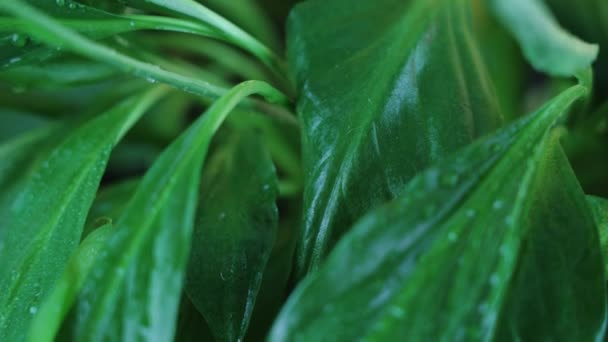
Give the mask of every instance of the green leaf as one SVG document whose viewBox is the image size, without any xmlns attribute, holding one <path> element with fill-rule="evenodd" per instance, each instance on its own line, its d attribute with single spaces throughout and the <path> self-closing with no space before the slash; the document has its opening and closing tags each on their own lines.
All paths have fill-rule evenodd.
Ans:
<svg viewBox="0 0 608 342">
<path fill-rule="evenodd" d="M 283 75 L 284 62 L 273 52 L 267 47 L 237 26 L 201 4 L 194 0 L 120 0 L 129 5 L 138 8 L 145 8 L 154 5 L 160 8 L 175 12 L 191 18 L 194 18 L 210 27 L 223 40 L 231 43 L 249 52 L 255 56 L 263 63 L 279 76 Z"/>
<path fill-rule="evenodd" d="M 603 254 L 605 259 L 605 273 L 608 280 L 608 200 L 606 199 L 594 196 L 587 196 L 588 202 L 593 212 L 595 220 L 599 233 L 600 240 Z"/>
<path fill-rule="evenodd" d="M 152 91 L 125 100 L 103 114 L 89 121 L 77 129 L 66 131 L 61 129 L 48 131 L 19 149 L 9 146 L 0 152 L 8 154 L 9 165 L 0 168 L 0 183 L 5 184 L 0 195 L 0 340 L 12 341 L 20 338 L 45 297 L 61 273 L 71 253 L 78 246 L 88 210 L 92 202 L 112 149 L 126 132 L 165 90 L 157 88 Z M 49 144 L 41 155 L 33 158 L 30 154 L 31 147 Z M 17 160 L 23 169 L 17 169 L 9 162 Z"/>
<path fill-rule="evenodd" d="M 315 269 L 345 229 L 368 210 L 398 195 L 406 184 L 417 172 L 480 136 L 493 131 L 503 122 L 494 91 L 470 31 L 470 3 L 465 0 L 450 1 L 436 0 L 402 1 L 398 0 L 358 1 L 356 5 L 346 0 L 314 0 L 299 4 L 291 14 L 288 29 L 289 60 L 294 70 L 299 91 L 298 111 L 302 121 L 304 171 L 306 178 L 304 200 L 304 225 L 298 250 L 296 274 L 300 277 Z"/>
<path fill-rule="evenodd" d="M 472 32 L 477 39 L 480 51 L 487 66 L 489 75 L 495 87 L 501 110 L 506 122 L 512 122 L 524 113 L 523 106 L 525 97 L 524 93 L 526 89 L 527 66 L 517 43 L 506 29 L 493 16 L 486 0 L 473 0 L 473 19 Z"/>
<path fill-rule="evenodd" d="M 46 126 L 50 122 L 45 118 L 35 114 L 8 109 L 4 108 L 0 108 L 0 144 L 5 143 L 9 140 L 29 131 Z"/>
<path fill-rule="evenodd" d="M 267 263 L 272 249 L 277 231 L 278 217 L 276 202 L 278 190 L 275 168 L 268 152 L 257 134 L 247 130 L 236 130 L 210 160 L 203 175 L 199 205 L 194 231 L 186 284 L 186 292 L 193 303 L 206 319 L 217 341 L 241 341 L 246 334 Z"/>
<path fill-rule="evenodd" d="M 91 40 L 64 26 L 35 8 L 20 1 L 0 2 L 0 9 L 10 13 L 24 21 L 24 30 L 30 36 L 48 45 L 56 48 L 65 49 L 96 61 L 113 66 L 119 70 L 146 79 L 151 82 L 162 82 L 170 85 L 178 89 L 204 97 L 214 99 L 224 94 L 226 90 L 203 81 L 184 76 L 162 69 L 155 65 L 144 63 Z"/>
<path fill-rule="evenodd" d="M 569 31 L 587 41 L 599 44 L 599 54 L 594 67 L 594 85 L 595 87 L 594 92 L 596 96 L 601 96 L 604 100 L 608 100 L 608 2 L 604 0 L 582 0 L 577 2 L 575 7 L 570 1 L 564 0 L 545 0 L 548 6 L 553 12 L 560 23 Z"/>
<path fill-rule="evenodd" d="M 547 142 L 547 150 L 538 162 L 537 171 L 528 189 L 529 197 L 523 204 L 523 219 L 520 224 L 524 230 L 518 259 L 518 264 L 498 318 L 498 325 L 495 335 L 497 340 L 510 341 L 517 340 L 534 341 L 562 339 L 568 341 L 600 341 L 605 332 L 606 306 L 606 297 L 602 255 L 596 225 L 581 188 L 558 142 L 561 135 L 559 131 L 550 138 L 554 141 Z"/>
<path fill-rule="evenodd" d="M 86 237 L 78 248 L 70 258 L 65 270 L 62 275 L 57 281 L 53 289 L 45 300 L 30 326 L 28 340 L 34 342 L 54 341 L 63 320 L 68 313 L 93 266 L 98 254 L 102 249 L 112 233 L 112 226 L 108 223 L 98 228 Z"/>
<path fill-rule="evenodd" d="M 292 262 L 295 249 L 298 228 L 301 221 L 301 202 L 299 199 L 295 201 L 283 202 L 279 202 L 280 212 L 280 220 L 275 243 L 269 260 L 264 272 L 262 283 L 256 300 L 256 304 L 245 340 L 258 341 L 265 340 L 273 323 L 281 308 L 285 302 L 291 290 L 291 285 L 288 283 L 290 274 L 293 266 Z"/>
<path fill-rule="evenodd" d="M 36 64 L 25 65 L 8 69 L 0 72 L 0 79 L 19 87 L 27 89 L 35 88 L 40 89 L 56 89 L 61 87 L 93 83 L 106 80 L 117 75 L 116 70 L 106 65 L 84 61 L 64 60 L 60 62 L 51 62 Z"/>
<path fill-rule="evenodd" d="M 160 30 L 173 31 L 194 34 L 218 39 L 222 38 L 206 25 L 199 23 L 181 19 L 144 15 L 120 15 L 107 12 L 69 0 L 64 0 L 60 7 L 56 2 L 44 0 L 29 0 L 25 2 L 52 16 L 63 25 L 81 33 L 89 38 L 98 40 L 124 33 L 141 30 Z M 27 21 L 20 19 L 0 16 L 0 44 L 3 48 L 0 57 L 0 63 L 6 68 L 44 60 L 59 53 L 57 49 L 51 49 L 31 40 L 27 33 Z"/>
<path fill-rule="evenodd" d="M 525 56 L 535 69 L 556 76 L 579 76 L 580 72 L 590 67 L 598 53 L 598 46 L 584 42 L 562 29 L 542 0 L 490 0 L 494 12 L 504 25 L 514 36 L 519 42 Z"/>
<path fill-rule="evenodd" d="M 358 340 L 391 341 L 407 338 L 415 341 L 460 340 L 512 340 L 533 341 L 546 340 L 591 341 L 602 332 L 606 301 L 600 249 L 594 222 L 585 202 L 584 196 L 564 158 L 555 135 L 550 135 L 550 129 L 574 101 L 587 91 L 578 84 L 564 92 L 535 113 L 466 148 L 415 177 L 407 186 L 399 198 L 371 212 L 359 221 L 340 242 L 317 273 L 306 278 L 292 295 L 276 322 L 270 337 L 270 341 L 307 341 L 324 340 L 327 336 L 340 341 Z"/>
<path fill-rule="evenodd" d="M 267 9 L 262 7 L 258 0 L 234 0 L 229 2 L 221 0 L 206 0 L 202 1 L 205 5 L 219 13 L 236 24 L 239 25 L 263 42 L 276 49 L 281 46 L 281 39 L 279 35 L 279 31 L 274 28 L 274 23 L 269 16 Z"/>
<path fill-rule="evenodd" d="M 101 340 L 133 340 L 154 338 L 162 341 L 171 340 L 174 334 L 176 317 L 191 240 L 202 163 L 213 135 L 232 109 L 246 96 L 258 93 L 270 100 L 281 99 L 278 91 L 265 83 L 256 81 L 249 81 L 238 85 L 212 105 L 206 113 L 201 117 L 164 151 L 145 175 L 132 198 L 115 225 L 115 230 L 94 266 L 95 270 L 86 281 L 77 303 L 74 335 L 76 340 L 96 341 Z"/>
<path fill-rule="evenodd" d="M 91 232 L 97 228 L 97 220 L 110 220 L 114 222 L 118 219 L 124 210 L 139 184 L 140 180 L 138 179 L 130 179 L 101 189 L 98 193 L 89 211 L 83 236 L 87 236 Z"/>
</svg>

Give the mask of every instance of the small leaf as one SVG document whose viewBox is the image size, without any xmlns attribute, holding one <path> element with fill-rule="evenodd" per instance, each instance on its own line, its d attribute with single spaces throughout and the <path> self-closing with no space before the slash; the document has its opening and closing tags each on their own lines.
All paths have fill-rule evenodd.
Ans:
<svg viewBox="0 0 608 342">
<path fill-rule="evenodd" d="M 598 46 L 584 42 L 562 29 L 542 0 L 491 0 L 490 3 L 496 15 L 511 32 L 519 42 L 526 57 L 536 70 L 544 72 L 554 76 L 575 76 L 580 77 L 580 72 L 590 67 L 598 53 Z"/>
<path fill-rule="evenodd" d="M 58 129 L 44 132 L 17 149 L 13 145 L 0 152 L 16 163 L 0 167 L 0 184 L 6 184 L 0 193 L 0 340 L 12 341 L 22 336 L 44 297 L 48 294 L 80 240 L 87 212 L 92 202 L 112 149 L 126 132 L 165 90 L 157 89 L 125 100 L 107 112 L 89 121 L 77 129 L 69 130 Z M 43 153 L 35 158 L 28 154 L 34 146 L 43 146 Z M 20 164 L 24 169 L 15 169 Z"/>
<path fill-rule="evenodd" d="M 406 338 L 418 341 L 459 340 L 554 340 L 591 341 L 602 331 L 605 308 L 605 291 L 600 250 L 593 219 L 584 200 L 584 196 L 564 158 L 556 139 L 551 139 L 550 129 L 575 100 L 585 94 L 586 89 L 578 85 L 567 90 L 535 113 L 468 147 L 414 178 L 399 198 L 371 212 L 359 221 L 341 241 L 318 272 L 305 279 L 292 295 L 276 322 L 270 337 L 270 341 L 297 341 L 338 340 L 394 341 Z"/>
<path fill-rule="evenodd" d="M 207 112 L 202 116 L 163 152 L 142 179 L 134 195 L 115 224 L 115 231 L 94 266 L 95 270 L 86 281 L 77 303 L 74 335 L 76 340 L 96 341 L 103 340 L 128 340 L 151 339 L 166 341 L 171 340 L 174 334 L 178 307 L 190 246 L 202 163 L 213 135 L 229 113 L 244 97 L 258 92 L 270 100 L 282 99 L 279 92 L 265 83 L 257 81 L 249 81 L 236 86 L 211 106 Z"/>
<path fill-rule="evenodd" d="M 203 175 L 200 200 L 194 231 L 186 284 L 186 292 L 193 303 L 206 319 L 217 341 L 242 341 L 246 333 L 265 269 L 275 240 L 278 218 L 276 202 L 278 192 L 276 172 L 269 154 L 259 137 L 251 131 L 241 129 L 235 131 L 210 160 Z"/>
<path fill-rule="evenodd" d="M 298 101 L 298 111 L 302 121 L 304 172 L 305 170 L 304 221 L 296 258 L 296 276 L 300 277 L 315 269 L 345 230 L 366 211 L 397 196 L 416 173 L 478 137 L 491 132 L 501 125 L 502 119 L 491 83 L 470 29 L 470 4 L 468 0 L 444 1 L 361 0 L 355 5 L 349 0 L 312 0 L 297 5 L 289 18 L 288 33 L 289 57 L 301 96 Z"/>
</svg>

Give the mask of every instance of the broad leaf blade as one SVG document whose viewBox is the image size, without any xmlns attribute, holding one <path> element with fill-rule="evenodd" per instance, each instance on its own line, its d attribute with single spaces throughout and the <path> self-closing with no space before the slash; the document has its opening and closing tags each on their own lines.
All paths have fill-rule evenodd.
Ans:
<svg viewBox="0 0 608 342">
<path fill-rule="evenodd" d="M 273 163 L 258 135 L 246 130 L 236 130 L 209 162 L 203 175 L 200 203 L 196 219 L 186 283 L 186 290 L 189 297 L 205 318 L 218 341 L 242 341 L 246 333 L 265 269 L 275 240 L 278 218 L 276 203 L 278 191 L 276 174 Z"/>
<path fill-rule="evenodd" d="M 111 237 L 94 266 L 95 270 L 85 283 L 77 305 L 77 320 L 74 333 L 75 339 L 92 341 L 121 339 L 128 340 L 146 339 L 171 340 L 174 334 L 176 317 L 191 240 L 202 163 L 213 135 L 230 111 L 246 96 L 258 92 L 270 100 L 281 100 L 281 94 L 263 82 L 249 81 L 235 87 L 211 106 L 209 110 L 164 151 L 143 178 L 131 200 L 116 223 L 116 233 Z"/>
<path fill-rule="evenodd" d="M 496 129 L 502 121 L 492 87 L 470 30 L 468 1 L 408 1 L 392 0 L 351 2 L 345 0 L 313 1 L 300 3 L 291 14 L 288 29 L 289 57 L 301 96 L 298 102 L 298 111 L 302 121 L 304 167 L 306 180 L 304 199 L 304 225 L 297 256 L 297 276 L 301 277 L 316 267 L 345 229 L 369 209 L 396 196 L 416 173 L 451 152 Z"/>
<path fill-rule="evenodd" d="M 574 100 L 582 96 L 586 90 L 576 85 L 532 115 L 524 118 L 496 134 L 470 146 L 414 178 L 399 198 L 368 214 L 341 241 L 320 270 L 304 280 L 285 306 L 272 331 L 271 341 L 323 340 L 328 336 L 336 340 L 398 340 L 406 337 L 413 340 L 489 340 L 506 331 L 515 336 L 499 335 L 509 339 L 533 340 L 537 337 L 563 338 L 567 340 L 592 340 L 601 329 L 605 307 L 605 293 L 599 244 L 593 221 L 571 171 L 561 171 L 563 159 L 553 158 L 557 142 L 548 138 L 550 128 Z M 536 290 L 536 285 L 526 286 L 532 270 L 542 278 L 547 290 L 531 300 L 535 308 L 529 316 L 511 309 L 522 304 L 527 289 Z M 556 310 L 539 312 L 545 306 Z M 577 239 L 563 238 L 576 233 Z M 561 322 L 558 328 L 549 322 Z"/>
<path fill-rule="evenodd" d="M 25 329 L 44 298 L 60 274 L 74 248 L 78 245 L 88 210 L 96 192 L 111 150 L 123 135 L 158 97 L 162 92 L 157 89 L 143 95 L 130 98 L 66 135 L 64 130 L 58 130 L 43 140 L 34 141 L 34 146 L 47 143 L 46 151 L 19 174 L 15 173 L 14 165 L 8 165 L 7 183 L 0 194 L 0 339 L 12 341 L 25 333 Z M 27 143 L 26 148 L 17 152 L 28 153 Z"/>
<path fill-rule="evenodd" d="M 527 59 L 538 70 L 556 76 L 571 76 L 576 75 L 582 70 L 588 69 L 598 55 L 598 46 L 584 42 L 562 29 L 542 0 L 491 0 L 490 2 L 496 15 L 518 40 Z"/>
<path fill-rule="evenodd" d="M 569 341 L 600 341 L 606 327 L 603 322 L 606 316 L 605 278 L 602 271 L 603 265 L 598 233 L 581 188 L 558 142 L 559 134 L 554 134 L 546 152 L 538 162 L 536 175 L 530 184 L 528 198 L 523 201 L 523 218 L 519 224 L 529 231 L 524 231 L 518 258 L 517 270 L 513 275 L 497 320 L 496 339 L 506 341 L 513 340 L 542 341 L 561 339 Z"/>
</svg>

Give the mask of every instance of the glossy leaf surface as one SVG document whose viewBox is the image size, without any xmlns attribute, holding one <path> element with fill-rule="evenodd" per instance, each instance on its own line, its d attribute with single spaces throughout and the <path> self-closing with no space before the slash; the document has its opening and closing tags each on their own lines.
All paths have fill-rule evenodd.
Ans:
<svg viewBox="0 0 608 342">
<path fill-rule="evenodd" d="M 111 150 L 125 133 L 154 102 L 162 92 L 157 90 L 125 100 L 110 110 L 67 134 L 64 130 L 58 129 L 54 132 L 45 132 L 19 149 L 9 146 L 3 151 L 8 154 L 6 167 L 1 167 L 0 183 L 4 183 L 0 201 L 0 339 L 12 341 L 23 334 L 32 316 L 36 313 L 41 302 L 61 273 L 72 252 L 78 245 L 88 210 L 96 192 Z M 32 161 L 29 149 L 41 145 L 44 152 Z M 19 164 L 27 168 L 16 169 Z M 31 161 L 25 164 L 18 159 Z"/>
<path fill-rule="evenodd" d="M 205 318 L 218 341 L 240 341 L 245 337 L 265 269 L 275 240 L 278 220 L 276 201 L 278 192 L 275 168 L 268 152 L 257 134 L 246 130 L 236 130 L 213 156 L 207 165 L 203 177 L 186 283 L 186 290 L 189 297 Z"/>
<path fill-rule="evenodd" d="M 96 341 L 108 339 L 138 340 L 145 339 L 172 340 L 174 333 L 178 307 L 191 240 L 202 163 L 213 135 L 229 113 L 244 97 L 258 92 L 270 100 L 280 100 L 281 96 L 275 89 L 262 82 L 251 81 L 240 84 L 211 106 L 209 110 L 165 150 L 142 179 L 135 193 L 115 225 L 116 233 L 112 235 L 94 266 L 95 270 L 86 281 L 78 301 L 74 338 L 78 340 Z"/>
<path fill-rule="evenodd" d="M 470 8 L 468 1 L 416 1 L 384 0 L 378 1 L 314 0 L 298 4 L 291 14 L 288 27 L 288 45 L 289 59 L 299 90 L 298 110 L 302 123 L 304 171 L 306 177 L 304 200 L 304 224 L 297 255 L 297 277 L 315 269 L 345 229 L 369 209 L 396 196 L 416 173 L 448 154 L 497 128 L 503 122 L 494 92 L 470 29 Z"/>
<path fill-rule="evenodd" d="M 304 280 L 286 304 L 272 331 L 270 341 L 350 340 L 391 341 L 407 336 L 411 340 L 546 340 L 550 339 L 592 340 L 601 332 L 605 313 L 605 286 L 597 232 L 583 194 L 565 160 L 556 139 L 551 138 L 550 129 L 572 102 L 587 91 L 579 85 L 566 91 L 535 113 L 520 120 L 494 135 L 477 142 L 417 176 L 409 183 L 399 198 L 373 211 L 360 220 L 340 242 L 321 269 Z"/>
</svg>

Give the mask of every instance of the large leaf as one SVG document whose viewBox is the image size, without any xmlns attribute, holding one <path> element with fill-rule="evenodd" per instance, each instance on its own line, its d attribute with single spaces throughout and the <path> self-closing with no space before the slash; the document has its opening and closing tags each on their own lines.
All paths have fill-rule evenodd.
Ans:
<svg viewBox="0 0 608 342">
<path fill-rule="evenodd" d="M 159 88 L 153 91 L 124 100 L 109 111 L 89 121 L 80 128 L 67 132 L 61 129 L 44 133 L 16 150 L 11 144 L 1 154 L 7 154 L 9 164 L 0 167 L 0 183 L 4 183 L 0 196 L 0 339 L 10 341 L 19 339 L 47 293 L 59 276 L 69 257 L 78 244 L 89 208 L 96 192 L 111 150 L 125 133 L 164 91 Z M 33 147 L 42 145 L 44 152 L 39 156 L 30 155 Z"/>
<path fill-rule="evenodd" d="M 282 95 L 263 82 L 250 81 L 238 85 L 210 107 L 208 111 L 201 117 L 164 151 L 144 176 L 131 200 L 115 224 L 115 231 L 93 266 L 95 270 L 85 282 L 76 307 L 76 320 L 73 333 L 76 340 L 96 341 L 103 340 L 128 340 L 151 339 L 167 341 L 173 337 L 177 312 L 186 265 L 189 253 L 202 163 L 213 135 L 225 118 L 243 97 L 259 92 L 271 101 L 281 100 Z"/>
<path fill-rule="evenodd" d="M 393 341 L 405 338 L 419 341 L 454 340 L 550 340 L 591 341 L 601 332 L 605 313 L 605 293 L 602 261 L 596 229 L 584 196 L 564 158 L 556 138 L 551 139 L 550 128 L 574 100 L 587 90 L 577 85 L 563 93 L 538 111 L 491 136 L 466 148 L 414 178 L 399 198 L 373 211 L 360 220 L 340 242 L 318 272 L 305 279 L 286 304 L 272 331 L 271 341 L 291 341 L 358 340 Z"/>
<path fill-rule="evenodd" d="M 562 29 L 542 0 L 489 0 L 496 15 L 511 32 L 519 42 L 526 57 L 535 69 L 556 76 L 572 76 L 589 67 L 597 57 L 598 51 L 598 46 L 584 42 Z"/>
<path fill-rule="evenodd" d="M 209 162 L 204 173 L 203 177 L 186 283 L 186 293 L 205 318 L 218 341 L 241 341 L 245 336 L 254 307 L 264 271 L 274 244 L 278 220 L 276 201 L 278 190 L 275 168 L 268 152 L 257 134 L 246 130 L 237 130 L 230 140 L 226 141 Z"/>
<path fill-rule="evenodd" d="M 300 277 L 316 267 L 345 229 L 370 208 L 396 196 L 417 172 L 479 136 L 491 132 L 502 123 L 497 101 L 470 29 L 470 1 L 384 0 L 378 1 L 314 0 L 297 5 L 291 15 L 288 28 L 289 59 L 296 77 L 300 95 L 298 111 L 302 120 L 305 178 L 304 225 L 297 257 L 297 272 Z"/>
</svg>

